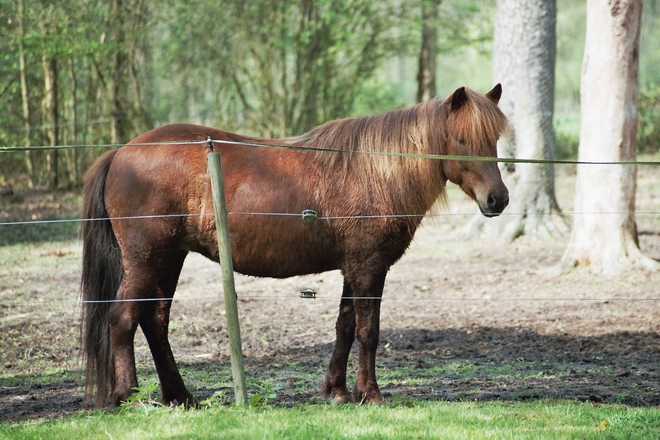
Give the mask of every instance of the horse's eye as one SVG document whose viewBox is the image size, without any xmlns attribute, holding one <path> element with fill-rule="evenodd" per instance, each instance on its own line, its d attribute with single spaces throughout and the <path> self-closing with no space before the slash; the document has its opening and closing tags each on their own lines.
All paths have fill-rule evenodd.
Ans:
<svg viewBox="0 0 660 440">
<path fill-rule="evenodd" d="M 465 139 L 461 138 L 459 138 L 458 141 L 459 146 L 464 147 L 466 144 L 467 143 Z"/>
</svg>

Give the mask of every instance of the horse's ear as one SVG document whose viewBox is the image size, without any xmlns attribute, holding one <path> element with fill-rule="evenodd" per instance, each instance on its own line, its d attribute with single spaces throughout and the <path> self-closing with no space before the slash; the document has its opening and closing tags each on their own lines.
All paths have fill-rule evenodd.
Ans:
<svg viewBox="0 0 660 440">
<path fill-rule="evenodd" d="M 459 109 L 468 99 L 465 91 L 465 87 L 460 87 L 452 94 L 451 99 L 451 103 L 450 105 L 451 111 L 455 111 Z"/>
<path fill-rule="evenodd" d="M 496 104 L 498 104 L 502 94 L 502 87 L 500 83 L 499 83 L 494 86 L 492 90 L 491 90 L 486 94 L 486 98 L 487 97 Z"/>
</svg>

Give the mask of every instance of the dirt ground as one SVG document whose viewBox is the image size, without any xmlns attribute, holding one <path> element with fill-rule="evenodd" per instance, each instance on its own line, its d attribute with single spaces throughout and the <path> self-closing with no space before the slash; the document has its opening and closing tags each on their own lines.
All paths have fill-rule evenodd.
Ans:
<svg viewBox="0 0 660 440">
<path fill-rule="evenodd" d="M 660 271 L 634 270 L 615 278 L 601 277 L 581 268 L 559 276 L 553 270 L 566 246 L 567 238 L 546 242 L 526 236 L 510 244 L 499 244 L 492 240 L 448 241 L 448 234 L 471 217 L 477 209 L 462 196 L 453 196 L 445 215 L 427 219 L 406 256 L 391 269 L 386 285 L 381 316 L 381 336 L 377 364 L 382 392 L 387 400 L 497 400 L 562 399 L 641 406 L 660 406 Z M 73 414 L 89 406 L 84 400 L 78 337 L 79 306 L 76 302 L 80 268 L 80 243 L 37 243 L 0 247 L 0 422 Z M 236 277 L 243 344 L 251 393 L 264 384 L 280 387 L 272 405 L 293 405 L 320 402 L 317 391 L 333 347 L 335 322 L 341 290 L 339 272 L 281 280 Z M 199 399 L 221 390 L 231 391 L 228 342 L 226 337 L 219 267 L 194 254 L 186 262 L 172 309 L 171 342 L 186 383 Z M 660 214 L 638 217 L 641 249 L 648 255 L 660 260 Z M 655 173 L 640 172 L 638 210 L 659 212 L 660 200 L 654 197 Z M 140 381 L 154 380 L 153 364 L 141 333 L 136 339 Z M 559 179 L 560 204 L 572 210 L 571 175 Z M 315 300 L 298 298 L 301 288 L 310 287 L 319 293 Z M 354 380 L 356 361 L 353 355 L 348 366 Z"/>
</svg>

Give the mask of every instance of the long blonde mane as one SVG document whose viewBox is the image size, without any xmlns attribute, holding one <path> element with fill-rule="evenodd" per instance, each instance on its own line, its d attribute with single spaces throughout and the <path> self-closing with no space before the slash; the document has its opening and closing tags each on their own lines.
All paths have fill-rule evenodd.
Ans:
<svg viewBox="0 0 660 440">
<path fill-rule="evenodd" d="M 493 101 L 484 95 L 466 88 L 467 101 L 456 111 L 452 111 L 450 99 L 439 100 L 435 99 L 409 108 L 396 110 L 378 115 L 330 121 L 300 136 L 286 139 L 286 144 L 309 147 L 315 149 L 314 155 L 324 169 L 333 173 L 335 181 L 345 184 L 352 182 L 369 189 L 375 196 L 392 200 L 402 196 L 408 197 L 413 206 L 406 206 L 407 210 L 427 210 L 433 202 L 444 193 L 445 179 L 437 160 L 423 158 L 405 157 L 406 154 L 428 154 L 441 155 L 448 154 L 447 145 L 450 138 L 461 139 L 465 147 L 459 154 L 469 156 L 494 156 L 496 142 L 508 129 L 508 120 Z M 424 190 L 423 194 L 406 194 L 413 186 Z M 377 181 L 380 187 L 374 187 Z"/>
</svg>

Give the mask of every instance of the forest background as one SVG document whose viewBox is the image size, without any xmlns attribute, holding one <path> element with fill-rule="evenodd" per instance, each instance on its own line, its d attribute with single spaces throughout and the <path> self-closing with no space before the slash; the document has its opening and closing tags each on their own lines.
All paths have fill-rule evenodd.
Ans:
<svg viewBox="0 0 660 440">
<path fill-rule="evenodd" d="M 0 0 L 0 147 L 17 149 L 2 155 L 0 162 L 0 190 L 12 192 L 32 188 L 51 189 L 79 188 L 85 170 L 102 152 L 157 126 L 174 122 L 190 122 L 263 137 L 281 137 L 299 134 L 329 119 L 375 113 L 411 105 L 416 101 L 423 22 L 422 0 L 407 1 L 333 0 L 226 0 L 222 1 L 82 0 L 55 2 L 36 0 Z M 493 31 L 496 8 L 494 0 L 441 0 L 436 22 L 437 48 L 436 93 L 442 98 L 463 84 L 483 92 L 492 88 Z M 580 76 L 585 33 L 586 3 L 582 0 L 557 0 L 557 44 L 554 130 L 557 158 L 573 157 L 577 152 L 579 135 Z M 660 68 L 660 7 L 657 0 L 644 1 L 640 48 L 640 86 L 638 152 L 653 152 L 660 149 Z M 69 145 L 106 145 L 93 148 L 48 148 Z"/>
</svg>

